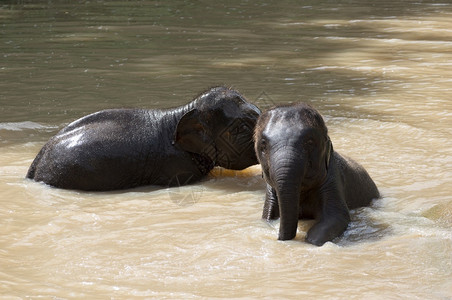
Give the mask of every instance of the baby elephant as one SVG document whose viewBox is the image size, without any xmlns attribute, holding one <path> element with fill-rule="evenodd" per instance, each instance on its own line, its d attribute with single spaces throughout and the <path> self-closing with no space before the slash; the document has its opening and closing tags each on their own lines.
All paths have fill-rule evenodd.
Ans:
<svg viewBox="0 0 452 300">
<path fill-rule="evenodd" d="M 29 169 L 27 177 L 59 188 L 98 191 L 102 191 L 131 188 L 144 185 L 180 185 L 197 181 L 207 174 L 215 165 L 231 169 L 240 170 L 257 163 L 253 145 L 254 128 L 260 111 L 256 106 L 250 103 L 237 91 L 224 87 L 216 87 L 205 92 L 186 105 L 170 109 L 158 110 L 132 109 L 114 109 L 101 111 L 84 117 L 69 124 L 48 141 L 38 154 Z"/>
<path fill-rule="evenodd" d="M 335 152 L 327 132 L 327 128 L 321 115 L 313 108 L 306 104 L 301 103 L 292 105 L 282 106 L 271 109 L 262 114 L 258 120 L 255 132 L 255 150 L 263 170 L 263 176 L 267 183 L 267 192 L 262 217 L 268 221 L 280 217 L 279 240 L 290 240 L 296 236 L 298 220 L 302 218 L 315 219 L 316 223 L 308 231 L 306 239 L 309 243 L 320 246 L 329 241 L 341 235 L 346 229 L 350 221 L 349 209 L 368 205 L 374 199 L 379 197 L 379 192 L 375 184 L 364 168 L 354 161 Z"/>
</svg>

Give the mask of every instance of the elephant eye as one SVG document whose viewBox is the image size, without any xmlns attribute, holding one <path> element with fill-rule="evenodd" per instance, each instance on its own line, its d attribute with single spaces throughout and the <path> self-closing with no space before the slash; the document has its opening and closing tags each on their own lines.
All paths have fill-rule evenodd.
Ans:
<svg viewBox="0 0 452 300">
<path fill-rule="evenodd" d="M 259 146 L 260 153 L 261 152 L 265 152 L 267 145 L 267 141 L 265 139 L 261 139 Z"/>
<path fill-rule="evenodd" d="M 305 142 L 305 146 L 309 148 L 310 149 L 312 149 L 315 145 L 315 141 L 313 139 L 309 139 Z"/>
</svg>

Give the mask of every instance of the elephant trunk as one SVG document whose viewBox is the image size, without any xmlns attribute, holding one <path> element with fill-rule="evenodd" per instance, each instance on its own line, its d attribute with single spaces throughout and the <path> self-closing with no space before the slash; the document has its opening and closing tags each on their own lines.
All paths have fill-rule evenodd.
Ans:
<svg viewBox="0 0 452 300">
<path fill-rule="evenodd" d="M 300 202 L 301 186 L 304 174 L 305 166 L 304 160 L 298 156 L 289 155 L 289 157 L 296 157 L 293 159 L 287 159 L 288 153 L 284 153 L 284 158 L 278 159 L 276 161 L 273 168 L 274 179 L 280 212 L 280 217 L 279 240 L 288 240 L 293 239 L 296 235 L 300 210 Z"/>
</svg>

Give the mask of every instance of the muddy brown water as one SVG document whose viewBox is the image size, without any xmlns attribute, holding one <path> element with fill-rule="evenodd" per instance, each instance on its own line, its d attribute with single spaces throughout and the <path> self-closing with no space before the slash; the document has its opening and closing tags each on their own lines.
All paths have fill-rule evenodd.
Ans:
<svg viewBox="0 0 452 300">
<path fill-rule="evenodd" d="M 451 299 L 452 293 L 452 3 L 448 1 L 343 1 L 338 4 L 330 1 L 229 1 L 224 4 L 213 0 L 194 3 L 187 1 L 1 1 L 0 6 L 0 293 L 4 299 L 137 298 L 196 299 L 200 298 L 373 299 Z M 258 165 L 238 173 L 217 169 L 202 183 L 178 188 L 145 187 L 121 192 L 91 193 L 55 189 L 24 179 L 28 166 L 47 139 L 66 124 L 83 115 L 106 108 L 131 107 L 159 108 L 184 104 L 204 89 L 217 84 L 231 85 L 263 109 L 278 103 L 305 101 L 318 108 L 327 122 L 334 149 L 363 163 L 385 196 L 368 207 L 352 212 L 353 221 L 345 235 L 321 247 L 305 244 L 304 236 L 311 223 L 300 222 L 296 240 L 283 242 L 277 241 L 278 222 L 267 224 L 260 220 L 265 189 Z"/>
</svg>

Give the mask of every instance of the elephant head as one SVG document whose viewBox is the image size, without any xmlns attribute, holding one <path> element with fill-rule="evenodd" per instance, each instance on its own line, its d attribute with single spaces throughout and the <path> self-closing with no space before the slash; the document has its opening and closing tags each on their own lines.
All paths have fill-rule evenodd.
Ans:
<svg viewBox="0 0 452 300">
<path fill-rule="evenodd" d="M 184 114 L 178 123 L 175 135 L 175 143 L 184 150 L 195 154 L 212 161 L 215 165 L 230 169 L 240 170 L 258 163 L 254 150 L 253 143 L 253 135 L 256 122 L 261 112 L 256 106 L 250 103 L 237 91 L 224 87 L 216 87 L 200 95 L 194 102 L 194 108 Z"/>
<path fill-rule="evenodd" d="M 270 219 L 280 216 L 279 240 L 286 240 L 293 239 L 296 235 L 298 220 L 302 215 L 301 206 L 301 201 L 319 188 L 326 179 L 328 170 L 330 157 L 333 150 L 324 121 L 319 113 L 307 104 L 299 104 L 276 107 L 263 113 L 257 122 L 255 136 L 255 150 L 263 171 L 263 175 L 270 189 L 274 194 L 275 203 L 265 206 L 263 218 Z M 266 211 L 272 209 L 277 211 Z"/>
</svg>

